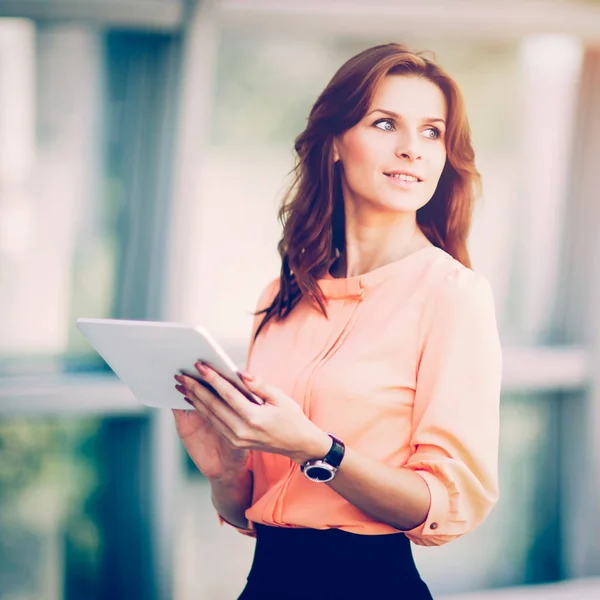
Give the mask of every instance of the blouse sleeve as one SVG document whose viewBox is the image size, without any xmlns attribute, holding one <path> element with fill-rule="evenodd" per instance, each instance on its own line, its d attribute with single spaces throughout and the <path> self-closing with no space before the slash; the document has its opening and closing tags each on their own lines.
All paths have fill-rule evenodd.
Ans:
<svg viewBox="0 0 600 600">
<path fill-rule="evenodd" d="M 498 498 L 498 479 L 499 407 L 501 380 L 501 352 L 492 293 L 488 282 L 481 276 L 466 268 L 461 268 L 449 276 L 435 296 L 433 310 L 424 316 L 422 344 L 414 402 L 411 447 L 413 452 L 406 465 L 424 479 L 430 491 L 430 509 L 424 524 L 404 533 L 417 545 L 441 545 L 477 527 L 489 513 Z"/>
<path fill-rule="evenodd" d="M 255 312 L 262 310 L 270 305 L 275 297 L 278 289 L 278 279 L 271 282 L 262 292 L 256 307 Z M 249 365 L 251 353 L 254 346 L 254 340 L 255 334 L 265 314 L 254 315 L 248 350 L 246 360 L 245 369 L 247 370 Z M 221 525 L 226 524 L 231 526 L 241 533 L 253 537 L 257 536 L 251 522 L 249 522 L 250 528 L 248 529 L 239 528 L 225 520 L 222 516 L 217 513 L 218 520 Z M 253 472 L 253 452 L 249 451 L 248 457 L 246 465 L 249 470 Z"/>
</svg>

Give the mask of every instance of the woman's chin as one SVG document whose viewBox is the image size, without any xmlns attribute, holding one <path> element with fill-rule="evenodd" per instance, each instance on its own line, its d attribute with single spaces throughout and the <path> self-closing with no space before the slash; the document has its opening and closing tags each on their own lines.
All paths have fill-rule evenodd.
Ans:
<svg viewBox="0 0 600 600">
<path fill-rule="evenodd" d="M 391 213 L 414 213 L 426 203 L 423 199 L 413 196 L 412 197 L 408 196 L 404 198 L 400 198 L 396 197 L 379 203 L 379 210 Z"/>
</svg>

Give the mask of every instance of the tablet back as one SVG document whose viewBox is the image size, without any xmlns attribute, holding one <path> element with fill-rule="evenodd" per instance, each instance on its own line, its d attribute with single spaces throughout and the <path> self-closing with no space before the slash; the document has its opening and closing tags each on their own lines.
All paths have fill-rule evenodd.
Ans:
<svg viewBox="0 0 600 600">
<path fill-rule="evenodd" d="M 205 330 L 177 323 L 107 319 L 94 319 L 82 318 L 77 320 L 78 328 L 121 380 L 141 403 L 152 407 L 190 409 L 181 394 L 175 390 L 174 375 L 182 371 L 191 376 L 198 375 L 193 363 L 200 360 L 205 362 L 232 380 L 235 376 L 236 367 Z"/>
</svg>

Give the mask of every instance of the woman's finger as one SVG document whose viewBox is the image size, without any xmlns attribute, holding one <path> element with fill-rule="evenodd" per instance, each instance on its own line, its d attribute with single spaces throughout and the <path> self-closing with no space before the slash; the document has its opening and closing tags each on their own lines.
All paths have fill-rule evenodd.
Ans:
<svg viewBox="0 0 600 600">
<path fill-rule="evenodd" d="M 234 392 L 240 396 L 245 404 L 258 408 L 251 403 L 232 386 L 229 384 L 233 392 L 231 392 L 223 385 L 218 381 L 221 377 L 215 374 L 209 382 L 219 393 L 219 397 L 209 393 L 203 393 L 197 389 L 195 395 L 198 400 L 204 405 L 207 410 L 222 422 L 227 429 L 232 432 L 233 437 L 227 438 L 237 447 L 241 447 L 240 443 L 255 441 L 256 433 L 254 430 L 258 425 L 258 415 L 247 417 L 243 417 L 234 410 L 228 402 L 229 395 Z M 221 394 L 228 396 L 222 399 Z"/>
<path fill-rule="evenodd" d="M 262 399 L 266 403 L 275 405 L 279 405 L 283 403 L 285 398 L 277 388 L 275 388 L 262 379 L 246 371 L 240 374 L 249 391 Z"/>
<path fill-rule="evenodd" d="M 191 408 L 198 412 L 201 417 L 206 420 L 222 435 L 231 443 L 235 436 L 233 432 L 219 417 L 219 416 L 210 411 L 204 403 L 191 394 L 183 398 L 189 403 Z"/>
<path fill-rule="evenodd" d="M 209 387 L 187 376 L 182 376 L 176 375 L 175 379 L 179 382 L 181 389 L 176 385 L 176 389 L 185 396 L 198 398 L 197 399 L 206 403 L 219 400 L 219 396 Z"/>
<path fill-rule="evenodd" d="M 207 417 L 215 416 L 209 408 L 214 404 L 219 401 L 218 397 L 204 386 L 193 379 L 186 376 L 175 375 L 175 379 L 180 383 L 174 387 L 181 393 L 191 406 Z"/>
<path fill-rule="evenodd" d="M 193 379 L 188 377 L 182 377 L 186 385 L 184 389 L 190 399 L 203 405 L 207 411 L 221 422 L 228 431 L 227 439 L 236 447 L 241 447 L 240 443 L 256 441 L 256 429 L 260 426 L 258 413 L 243 417 L 234 410 L 228 400 L 233 393 L 237 394 L 244 405 L 259 409 L 259 407 L 251 403 L 233 386 L 224 380 L 231 389 L 229 390 L 218 381 L 223 378 L 213 371 L 214 377 L 209 374 L 210 380 L 207 382 L 219 392 L 218 396 L 207 391 Z M 188 384 L 193 389 L 187 389 Z M 228 397 L 223 398 L 221 394 Z"/>
<path fill-rule="evenodd" d="M 251 402 L 234 386 L 227 380 L 209 367 L 200 363 L 196 363 L 196 368 L 203 379 L 217 392 L 218 396 L 224 400 L 226 404 L 246 422 L 253 422 L 257 410 L 261 409 L 255 404 Z"/>
</svg>

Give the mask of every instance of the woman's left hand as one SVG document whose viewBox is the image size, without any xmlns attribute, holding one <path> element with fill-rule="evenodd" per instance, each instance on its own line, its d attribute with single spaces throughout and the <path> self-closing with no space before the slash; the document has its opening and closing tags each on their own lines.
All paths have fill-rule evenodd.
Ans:
<svg viewBox="0 0 600 600">
<path fill-rule="evenodd" d="M 281 454 L 300 464 L 310 459 L 324 456 L 330 450 L 331 440 L 329 436 L 310 421 L 296 402 L 281 391 L 249 373 L 243 373 L 242 378 L 248 389 L 265 402 L 261 405 L 252 403 L 229 382 L 208 366 L 196 363 L 196 367 L 201 377 L 205 381 L 216 391 L 217 395 L 210 391 L 192 378 L 185 376 L 180 377 L 182 388 L 181 393 L 189 399 L 195 407 L 204 408 L 213 423 L 229 441 L 236 448 Z"/>
</svg>

